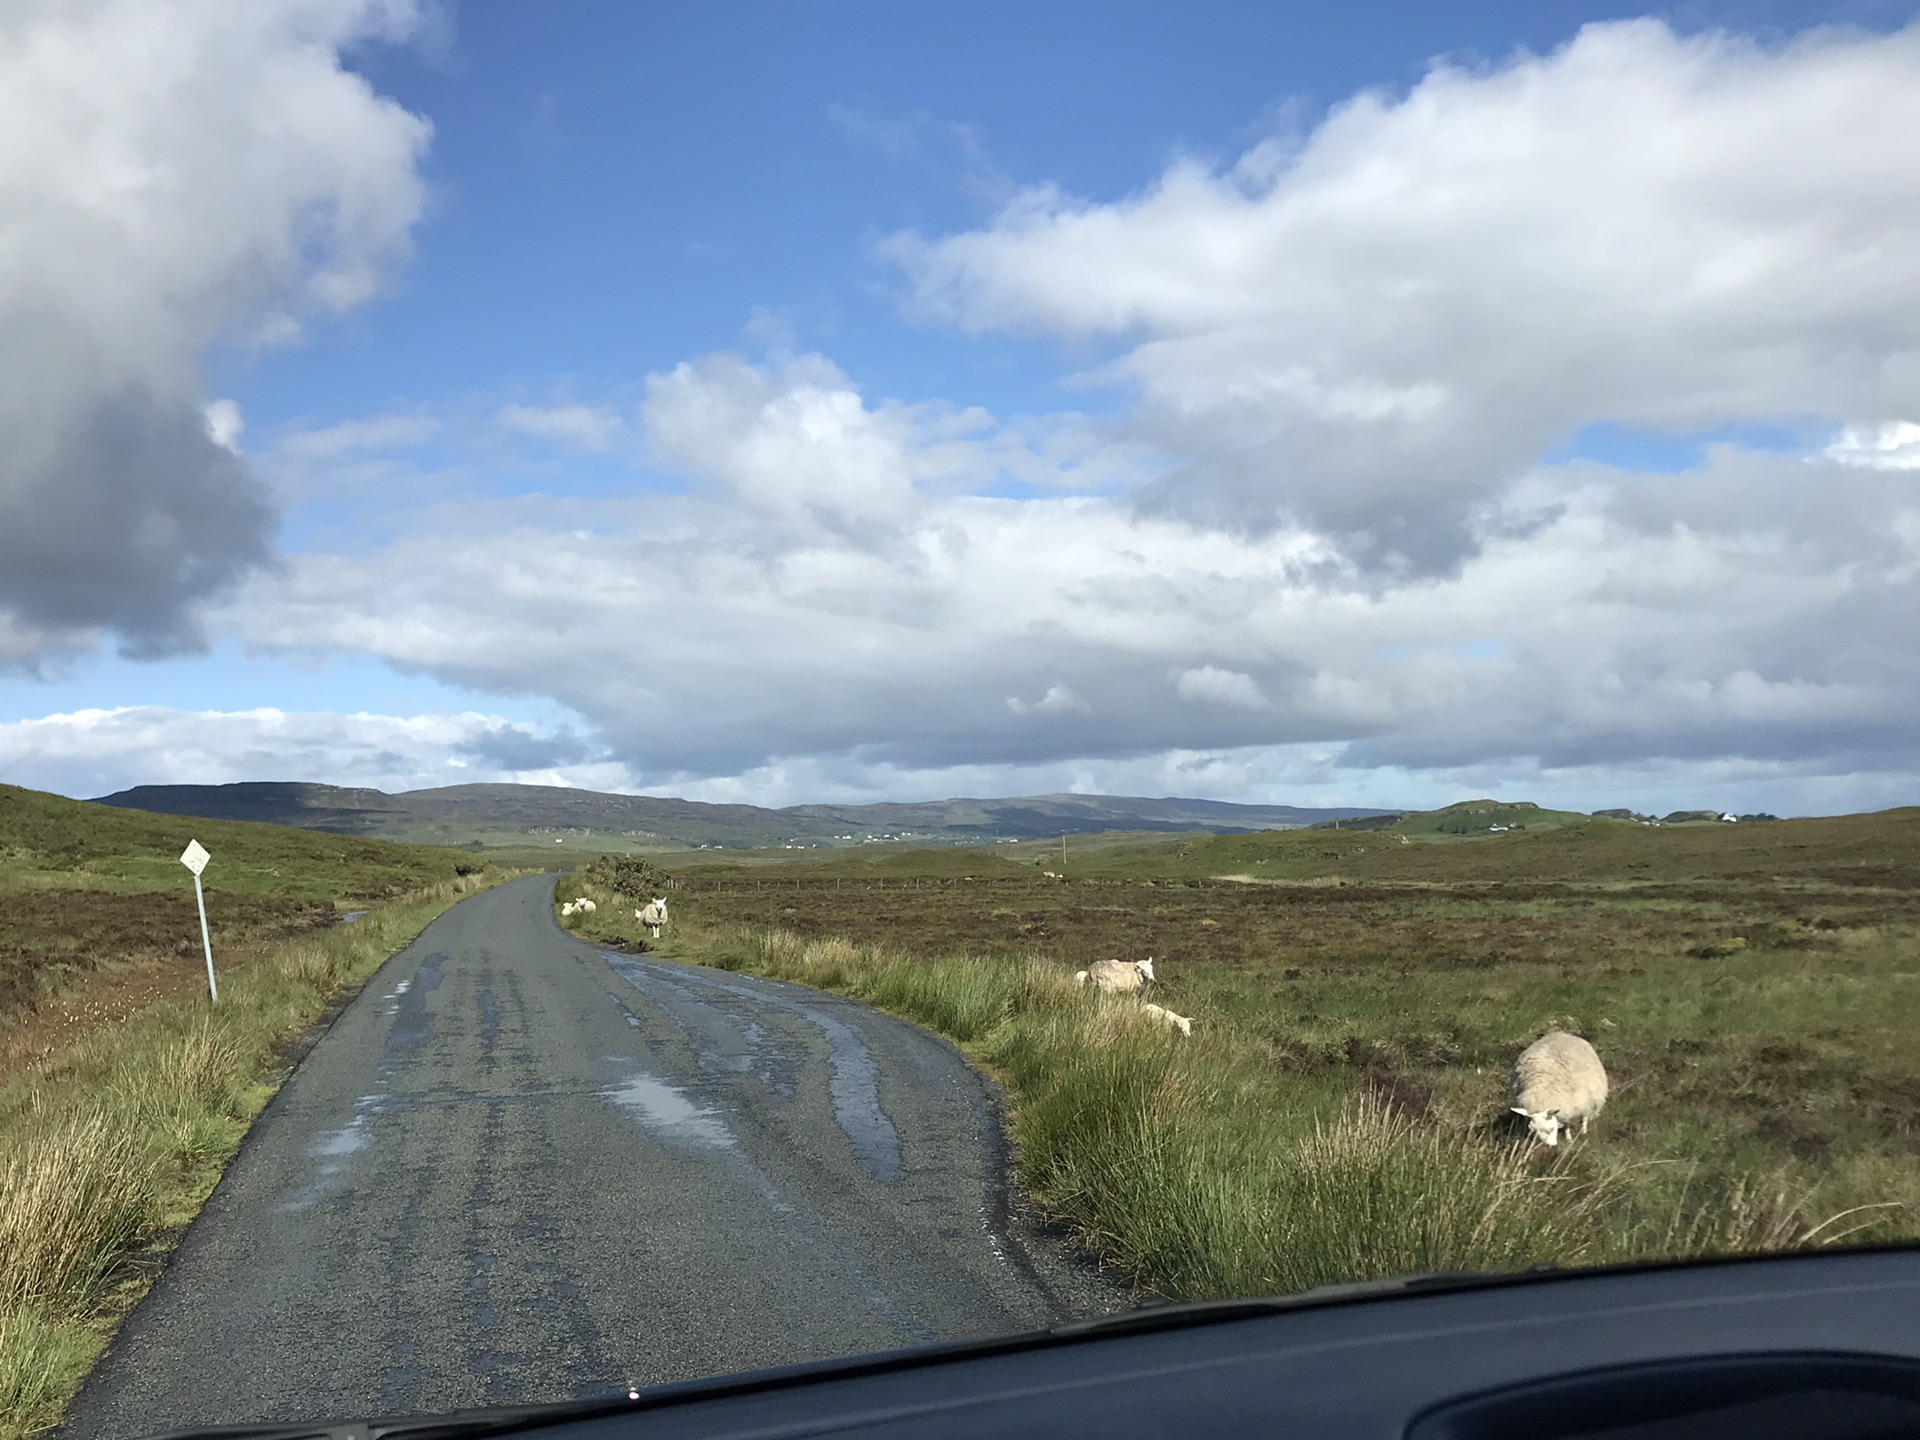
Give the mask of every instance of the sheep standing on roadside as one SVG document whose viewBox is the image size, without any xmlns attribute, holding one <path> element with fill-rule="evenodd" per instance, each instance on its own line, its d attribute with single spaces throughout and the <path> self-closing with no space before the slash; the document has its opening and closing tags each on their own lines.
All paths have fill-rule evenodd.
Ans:
<svg viewBox="0 0 1920 1440">
<path fill-rule="evenodd" d="M 1514 1064 L 1509 1085 L 1511 1110 L 1527 1119 L 1534 1138 L 1550 1146 L 1557 1146 L 1562 1130 L 1578 1119 L 1584 1136 L 1590 1119 L 1601 1112 L 1608 1095 L 1608 1078 L 1594 1047 L 1584 1039 L 1555 1029 L 1529 1045 Z"/>
<path fill-rule="evenodd" d="M 1144 961 L 1124 962 L 1109 959 L 1098 961 L 1088 968 L 1075 974 L 1075 981 L 1083 987 L 1091 984 L 1104 993 L 1124 993 L 1140 990 L 1146 983 L 1154 980 L 1153 956 Z"/>
<path fill-rule="evenodd" d="M 1143 1003 L 1141 1007 L 1143 1013 L 1153 1020 L 1170 1028 L 1178 1030 L 1183 1036 L 1190 1036 L 1192 1032 L 1192 1022 L 1190 1018 L 1181 1016 L 1152 1003 Z"/>
<path fill-rule="evenodd" d="M 652 901 L 644 907 L 635 911 L 636 920 L 648 927 L 653 938 L 659 938 L 662 928 L 668 923 L 667 902 L 663 896 Z"/>
</svg>

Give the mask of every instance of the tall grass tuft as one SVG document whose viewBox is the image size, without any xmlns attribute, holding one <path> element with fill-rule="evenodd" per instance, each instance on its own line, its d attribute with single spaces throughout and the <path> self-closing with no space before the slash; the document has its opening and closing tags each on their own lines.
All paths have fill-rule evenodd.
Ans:
<svg viewBox="0 0 1920 1440">
<path fill-rule="evenodd" d="M 53 1120 L 34 1145 L 14 1151 L 0 1165 L 0 1316 L 30 1307 L 52 1314 L 79 1310 L 96 1300 L 116 1265 L 138 1244 L 157 1217 L 153 1168 L 141 1144 L 107 1113 L 94 1113 Z"/>
<path fill-rule="evenodd" d="M 94 1337 L 48 1322 L 36 1309 L 0 1309 L 0 1433 L 23 1434 L 55 1421 L 72 1388 L 74 1377 L 86 1367 L 99 1347 Z"/>
</svg>

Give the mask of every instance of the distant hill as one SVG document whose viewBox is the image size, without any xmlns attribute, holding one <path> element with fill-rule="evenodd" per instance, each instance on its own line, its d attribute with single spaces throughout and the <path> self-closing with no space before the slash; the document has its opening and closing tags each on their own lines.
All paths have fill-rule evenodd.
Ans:
<svg viewBox="0 0 1920 1440">
<path fill-rule="evenodd" d="M 1435 838 L 1462 836 L 1484 836 L 1522 830 L 1542 830 L 1586 822 L 1590 818 L 1585 813 L 1545 809 L 1533 802 L 1521 801 L 1506 802 L 1483 798 L 1458 802 L 1436 810 L 1377 815 L 1359 820 L 1331 820 L 1317 823 L 1312 829 L 1389 830 L 1405 835 Z"/>
<path fill-rule="evenodd" d="M 978 844 L 1120 830 L 1246 832 L 1299 828 L 1322 822 L 1393 814 L 1369 809 L 1245 805 L 1208 800 L 1071 795 L 856 805 L 806 805 L 776 809 L 529 785 L 475 784 L 393 793 L 296 782 L 252 782 L 217 786 L 140 786 L 101 798 L 100 804 L 174 815 L 259 821 L 314 830 L 424 843 L 522 847 L 554 839 L 597 850 L 697 847 L 756 848 L 785 845 L 826 846 L 895 841 Z"/>
</svg>

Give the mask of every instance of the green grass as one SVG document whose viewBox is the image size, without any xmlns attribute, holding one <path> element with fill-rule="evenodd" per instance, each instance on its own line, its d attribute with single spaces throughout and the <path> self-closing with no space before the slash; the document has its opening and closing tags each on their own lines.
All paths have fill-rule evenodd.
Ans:
<svg viewBox="0 0 1920 1440">
<path fill-rule="evenodd" d="M 1501 832 L 1536 831 L 1586 823 L 1589 817 L 1583 813 L 1549 810 L 1527 802 L 1505 803 L 1492 800 L 1475 800 L 1456 803 L 1435 811 L 1409 813 L 1387 828 L 1402 834 L 1440 839 L 1491 835 L 1498 826 Z"/>
<path fill-rule="evenodd" d="M 1602 820 L 1463 843 L 1405 842 L 1392 833 L 1323 831 L 1158 840 L 1082 853 L 1061 881 L 995 851 L 840 857 L 746 870 L 694 865 L 676 873 L 665 953 L 850 993 L 954 1037 L 1009 1090 L 1024 1186 L 1149 1287 L 1180 1298 L 1261 1293 L 1417 1269 L 1501 1269 L 1920 1235 L 1920 829 L 1920 809 L 1830 820 L 1659 828 Z M 1613 1097 L 1589 1139 L 1552 1152 L 1519 1143 L 1504 1112 L 1503 1075 L 1520 1047 L 1554 1025 L 1593 1038 L 1612 1073 Z M 1157 957 L 1156 1001 L 1196 1019 L 1190 1042 L 1146 1026 L 1127 1006 L 1092 1006 L 1067 981 L 1092 959 Z M 598 939 L 646 945 L 617 901 L 572 925 Z"/>
<path fill-rule="evenodd" d="M 242 958 L 254 948 L 335 923 L 341 913 L 484 868 L 474 855 L 251 823 L 187 819 L 96 805 L 0 784 L 0 1024 L 103 968 L 191 969 L 200 961 L 200 937 L 191 876 L 176 859 L 190 838 L 197 838 L 214 854 L 203 880 L 216 963 Z"/>
</svg>

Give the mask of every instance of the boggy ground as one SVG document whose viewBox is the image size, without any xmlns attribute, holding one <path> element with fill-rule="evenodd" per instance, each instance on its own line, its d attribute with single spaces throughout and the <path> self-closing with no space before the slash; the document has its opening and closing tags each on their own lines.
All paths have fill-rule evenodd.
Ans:
<svg viewBox="0 0 1920 1440">
<path fill-rule="evenodd" d="M 472 855 L 256 824 L 187 819 L 90 804 L 10 786 L 0 786 L 0 1077 L 45 1058 L 98 1025 L 120 1020 L 147 1002 L 205 984 L 200 934 L 191 876 L 176 860 L 189 838 L 198 837 L 215 855 L 204 876 L 208 920 L 217 963 L 222 972 L 242 965 L 287 939 L 333 925 L 342 915 L 482 868 Z"/>
<path fill-rule="evenodd" d="M 1158 1002 L 1196 1019 L 1194 1036 L 1155 1081 L 1190 1127 L 1202 1091 L 1258 1120 L 1276 1149 L 1298 1143 L 1369 1095 L 1405 1119 L 1493 1153 L 1515 1143 L 1502 1098 L 1504 1071 L 1523 1044 L 1553 1026 L 1593 1039 L 1612 1073 L 1613 1098 L 1590 1139 L 1526 1163 L 1599 1197 L 1576 1258 L 1595 1259 L 1832 1239 L 1920 1235 L 1920 809 L 1838 819 L 1652 828 L 1613 820 L 1475 841 L 1409 842 L 1387 833 L 1306 832 L 1145 842 L 1070 853 L 1062 880 L 1058 848 L 942 851 L 680 870 L 672 896 L 677 932 L 662 945 L 749 968 L 805 972 L 793 946 L 745 944 L 752 936 L 788 932 L 821 956 L 832 939 L 849 941 L 859 958 L 815 969 L 831 987 L 900 990 L 899 966 L 964 956 L 997 973 L 1026 959 L 1061 975 L 1101 957 L 1156 958 Z M 1120 1192 L 1055 1169 L 1043 1178 L 1054 1199 L 1161 1288 L 1188 1294 L 1271 1287 L 1269 1272 L 1153 1254 L 1154 1238 L 1120 1235 L 1110 1214 Z M 1261 1143 L 1245 1123 L 1221 1121 L 1218 1154 Z M 985 1062 L 1015 1072 L 976 1017 L 968 1039 Z M 992 1001 L 1016 1019 L 1031 986 Z M 1244 1223 L 1278 1233 L 1294 1222 L 1277 1212 Z M 1052 1063 L 1082 1065 L 1071 1046 Z"/>
</svg>

